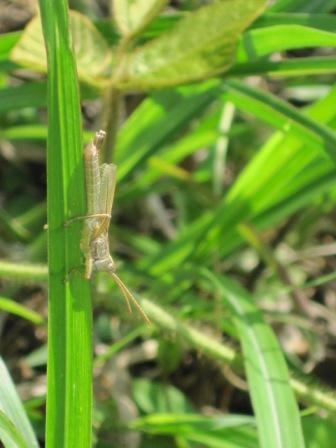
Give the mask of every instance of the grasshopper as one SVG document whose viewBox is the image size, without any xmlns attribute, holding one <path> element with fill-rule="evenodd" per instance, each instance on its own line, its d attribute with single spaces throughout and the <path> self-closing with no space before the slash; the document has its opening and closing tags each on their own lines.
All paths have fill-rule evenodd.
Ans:
<svg viewBox="0 0 336 448">
<path fill-rule="evenodd" d="M 84 221 L 81 243 L 81 250 L 85 258 L 85 278 L 90 279 L 92 275 L 93 270 L 107 272 L 115 282 L 119 288 L 124 298 L 129 311 L 131 313 L 131 307 L 130 302 L 134 304 L 146 322 L 150 323 L 149 319 L 140 305 L 132 294 L 116 273 L 116 266 L 110 253 L 108 231 L 112 215 L 112 211 L 116 181 L 116 173 L 117 167 L 113 164 L 100 164 L 99 159 L 99 151 L 102 146 L 106 133 L 101 130 L 96 133 L 96 135 L 92 142 L 87 145 L 84 151 L 85 181 L 86 185 L 87 205 L 87 215 L 83 217 Z"/>
</svg>

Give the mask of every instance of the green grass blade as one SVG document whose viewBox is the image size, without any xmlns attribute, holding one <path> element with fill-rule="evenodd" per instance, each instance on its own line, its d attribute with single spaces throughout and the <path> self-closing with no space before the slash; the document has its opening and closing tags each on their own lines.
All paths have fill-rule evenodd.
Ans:
<svg viewBox="0 0 336 448">
<path fill-rule="evenodd" d="M 336 24 L 336 17 L 332 14 L 321 14 L 313 13 L 315 14 L 305 13 L 265 13 L 259 18 L 254 22 L 253 27 L 256 29 L 263 27 L 275 26 L 280 25 L 298 25 L 317 29 L 327 31 L 334 32 Z"/>
<path fill-rule="evenodd" d="M 0 278 L 8 280 L 30 282 L 42 282 L 47 280 L 48 276 L 48 269 L 46 265 L 38 264 L 20 264 L 12 262 L 5 260 L 0 260 Z"/>
<path fill-rule="evenodd" d="M 11 421 L 6 415 L 6 414 L 0 411 L 0 440 L 5 448 L 29 448 L 25 441 L 23 437 Z"/>
<path fill-rule="evenodd" d="M 47 137 L 48 130 L 45 125 L 37 124 L 28 124 L 30 125 L 13 126 L 5 128 L 0 130 L 0 136 L 3 138 L 14 141 L 19 140 L 27 140 L 46 141 Z M 93 137 L 95 133 L 88 131 L 83 131 L 83 139 L 85 143 L 88 143 Z"/>
<path fill-rule="evenodd" d="M 1 380 L 0 385 L 0 411 L 7 417 L 7 421 L 2 415 L 1 422 L 1 436 L 4 430 L 10 438 L 14 437 L 18 439 L 18 441 L 23 440 L 24 444 L 17 445 L 21 448 L 21 446 L 29 448 L 38 448 L 39 446 L 21 401 L 17 393 L 10 375 L 1 357 L 0 360 L 0 376 Z M 15 427 L 11 427 L 10 423 Z M 11 433 L 15 430 L 15 434 Z M 3 443 L 6 440 L 2 439 Z"/>
<path fill-rule="evenodd" d="M 283 130 L 287 124 L 287 126 L 291 125 L 291 133 L 302 140 L 308 145 L 312 144 L 323 148 L 333 160 L 336 160 L 336 133 L 328 127 L 302 113 L 289 104 L 268 92 L 255 88 L 250 87 L 247 85 L 234 80 L 226 82 L 225 87 L 229 92 L 229 98 L 237 107 L 249 112 L 268 123 Z"/>
<path fill-rule="evenodd" d="M 334 0 L 313 0 L 308 2 L 305 0 L 278 0 L 271 6 L 270 11 L 292 11 L 297 12 L 301 11 L 314 12 L 323 12 L 328 11 L 334 8 L 335 4 Z"/>
<path fill-rule="evenodd" d="M 0 113 L 4 113 L 12 110 L 21 109 L 27 107 L 31 107 L 31 108 L 43 106 L 46 104 L 46 93 L 47 87 L 45 82 L 37 81 L 39 82 L 33 82 L 27 83 L 17 86 L 13 86 L 7 87 L 0 89 Z"/>
<path fill-rule="evenodd" d="M 239 46 L 237 54 L 237 62 L 244 62 L 257 59 L 275 52 L 285 51 L 290 49 L 294 49 L 316 47 L 336 47 L 336 34 L 331 32 L 298 25 L 276 25 L 245 32 L 242 37 Z"/>
<path fill-rule="evenodd" d="M 0 130 L 0 137 L 11 140 L 39 140 L 46 141 L 47 137 L 47 128 L 45 125 L 37 124 L 30 124 L 28 125 L 14 126 L 6 128 Z"/>
<path fill-rule="evenodd" d="M 31 237 L 30 232 L 18 223 L 17 219 L 11 216 L 4 210 L 0 210 L 0 228 L 2 233 L 9 236 L 11 239 L 15 239 L 19 241 L 27 241 Z"/>
<path fill-rule="evenodd" d="M 116 151 L 116 159 L 119 166 L 118 173 L 118 179 L 123 180 L 141 163 L 158 150 L 162 144 L 166 143 L 168 138 L 172 138 L 174 136 L 196 116 L 200 114 L 220 93 L 219 83 L 215 81 L 211 81 L 196 86 L 165 90 L 152 96 L 144 101 L 129 118 L 120 131 L 117 142 Z"/>
<path fill-rule="evenodd" d="M 290 386 L 289 373 L 282 352 L 271 327 L 265 323 L 262 317 L 249 294 L 230 280 L 219 276 L 208 271 L 204 275 L 209 279 L 233 312 L 233 318 L 238 330 L 244 358 L 244 363 L 256 418 L 261 447 L 268 448 L 295 448 L 304 447 L 304 443 L 298 407 L 295 400 L 293 392 Z"/>
<path fill-rule="evenodd" d="M 26 108 L 36 108 L 46 106 L 47 102 L 47 86 L 45 81 L 38 81 L 36 82 L 28 82 L 21 85 L 5 87 L 0 90 L 0 113 L 2 114 L 12 110 L 16 110 Z M 92 99 L 97 97 L 97 93 L 94 89 L 85 85 L 81 87 L 81 96 L 85 99 Z"/>
<path fill-rule="evenodd" d="M 226 416 L 221 415 L 210 417 L 189 413 L 183 414 L 172 413 L 168 414 L 163 412 L 158 414 L 153 414 L 137 419 L 131 426 L 132 428 L 146 432 L 150 434 L 159 434 L 183 437 L 188 440 L 199 443 L 208 448 L 255 448 L 257 444 L 256 432 L 254 426 L 254 419 L 249 416 L 231 414 Z"/>
<path fill-rule="evenodd" d="M 17 303 L 13 300 L 0 296 L 0 310 L 2 310 L 22 318 L 31 322 L 36 325 L 40 325 L 44 323 L 43 317 L 39 314 Z"/>
<path fill-rule="evenodd" d="M 91 303 L 88 283 L 78 271 L 82 261 L 80 250 L 80 223 L 75 223 L 65 229 L 65 224 L 72 216 L 83 216 L 85 209 L 84 180 L 83 173 L 80 103 L 74 58 L 71 47 L 68 25 L 67 1 L 45 0 L 40 2 L 41 14 L 44 36 L 48 57 L 48 113 L 49 113 L 47 170 L 48 180 L 48 238 L 49 282 L 49 325 L 47 421 L 46 443 L 48 448 L 59 447 L 91 447 L 92 387 Z"/>
<path fill-rule="evenodd" d="M 163 247 L 158 252 L 142 262 L 142 266 L 149 270 L 155 275 L 160 274 L 171 269 L 189 257 L 199 257 L 203 260 L 214 247 L 224 256 L 230 253 L 242 243 L 237 231 L 236 227 L 240 222 L 249 221 L 261 228 L 265 228 L 284 218 L 294 211 L 309 203 L 320 194 L 329 190 L 331 185 L 335 185 L 335 168 L 333 163 L 330 159 L 326 158 L 321 145 L 306 145 L 291 133 L 291 123 L 284 127 L 285 132 L 277 133 L 266 143 L 242 172 L 231 188 L 226 197 L 222 199 L 216 208 L 204 213 L 198 220 L 189 225 L 187 231 L 180 233 L 179 238 Z M 327 124 L 335 118 L 335 111 L 334 104 L 336 96 L 336 88 L 333 88 L 325 98 L 315 104 L 306 111 L 307 115 L 316 122 Z"/>
<path fill-rule="evenodd" d="M 324 57 L 312 57 L 288 59 L 283 59 L 280 61 L 266 61 L 262 60 L 260 61 L 235 65 L 228 74 L 238 76 L 261 75 L 268 75 L 274 78 L 299 76 L 318 75 L 331 73 L 335 73 L 336 69 L 336 58 L 332 56 L 328 56 Z"/>
<path fill-rule="evenodd" d="M 303 418 L 303 424 L 307 448 L 328 448 L 333 446 L 336 439 L 336 430 L 335 425 L 333 419 L 329 419 L 321 417 L 317 415 L 312 415 Z"/>
</svg>

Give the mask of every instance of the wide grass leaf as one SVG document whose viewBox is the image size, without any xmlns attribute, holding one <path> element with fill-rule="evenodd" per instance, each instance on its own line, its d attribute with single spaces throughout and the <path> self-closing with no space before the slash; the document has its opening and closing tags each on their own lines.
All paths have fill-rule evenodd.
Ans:
<svg viewBox="0 0 336 448">
<path fill-rule="evenodd" d="M 219 0 L 186 15 L 169 31 L 129 54 L 124 66 L 124 75 L 116 81 L 119 87 L 140 89 L 159 88 L 176 85 L 206 78 L 213 75 L 225 72 L 234 62 L 237 43 L 238 38 L 243 30 L 259 15 L 266 5 L 266 0 Z"/>
<path fill-rule="evenodd" d="M 297 448 L 304 447 L 304 443 L 298 407 L 292 390 L 289 383 L 289 375 L 286 363 L 277 340 L 270 326 L 265 323 L 251 296 L 242 288 L 230 280 L 205 270 L 205 276 L 212 282 L 215 289 L 221 296 L 224 303 L 228 304 L 233 314 L 233 319 L 238 330 L 239 336 L 243 351 L 244 363 L 254 410 L 256 416 L 258 431 L 261 447 L 266 448 Z"/>
<path fill-rule="evenodd" d="M 48 143 L 47 147 L 48 223 L 48 263 L 49 267 L 48 298 L 48 382 L 46 444 L 48 448 L 62 447 L 73 448 L 78 447 L 91 448 L 92 397 L 92 335 L 91 322 L 92 318 L 91 301 L 88 282 L 79 275 L 74 273 L 82 263 L 82 255 L 80 249 L 80 223 L 74 223 L 66 228 L 65 224 L 72 216 L 83 216 L 85 212 L 85 201 L 81 117 L 78 85 L 69 29 L 68 13 L 66 0 L 41 0 L 40 5 L 42 24 L 48 59 Z"/>
</svg>

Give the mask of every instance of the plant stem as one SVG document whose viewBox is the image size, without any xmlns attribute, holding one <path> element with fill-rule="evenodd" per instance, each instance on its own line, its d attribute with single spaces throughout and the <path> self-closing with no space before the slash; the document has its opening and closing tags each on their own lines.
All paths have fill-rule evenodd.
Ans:
<svg viewBox="0 0 336 448">
<path fill-rule="evenodd" d="M 132 37 L 124 36 L 121 40 L 116 50 L 116 55 L 115 70 L 111 79 L 110 86 L 106 94 L 104 102 L 102 123 L 103 127 L 106 132 L 106 135 L 104 147 L 103 160 L 106 163 L 111 163 L 113 159 L 113 156 L 116 139 L 122 116 L 123 94 L 116 86 L 119 79 L 123 77 L 124 64 L 123 64 L 125 56 L 132 41 Z"/>
<path fill-rule="evenodd" d="M 161 331 L 172 333 L 175 337 L 187 342 L 192 347 L 217 362 L 231 365 L 238 373 L 243 372 L 243 361 L 241 357 L 237 352 L 227 345 L 208 336 L 200 330 L 195 329 L 188 325 L 178 320 L 162 308 L 147 299 L 138 299 L 141 305 L 151 321 L 159 327 Z M 313 404 L 334 413 L 336 410 L 336 398 L 333 393 L 324 386 L 316 385 L 311 378 L 307 381 L 297 377 L 293 372 L 290 379 L 290 384 L 297 395 L 304 403 Z"/>
<path fill-rule="evenodd" d="M 118 130 L 120 125 L 121 119 L 121 108 L 123 99 L 122 94 L 114 85 L 111 85 L 106 95 L 105 100 L 103 120 L 103 129 L 106 130 L 106 137 L 104 145 L 103 158 L 104 163 L 111 163 L 113 159 L 114 148 L 116 140 Z"/>
</svg>

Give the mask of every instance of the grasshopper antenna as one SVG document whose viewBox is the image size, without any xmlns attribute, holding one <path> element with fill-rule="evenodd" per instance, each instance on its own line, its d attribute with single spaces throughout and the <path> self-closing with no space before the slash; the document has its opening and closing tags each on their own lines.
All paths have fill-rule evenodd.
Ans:
<svg viewBox="0 0 336 448">
<path fill-rule="evenodd" d="M 128 308 L 129 312 L 132 312 L 130 304 L 130 302 L 132 302 L 138 310 L 147 324 L 151 325 L 151 322 L 147 315 L 133 295 L 122 281 L 118 275 L 112 272 L 109 273 L 118 286 L 123 295 L 124 298 Z"/>
</svg>

